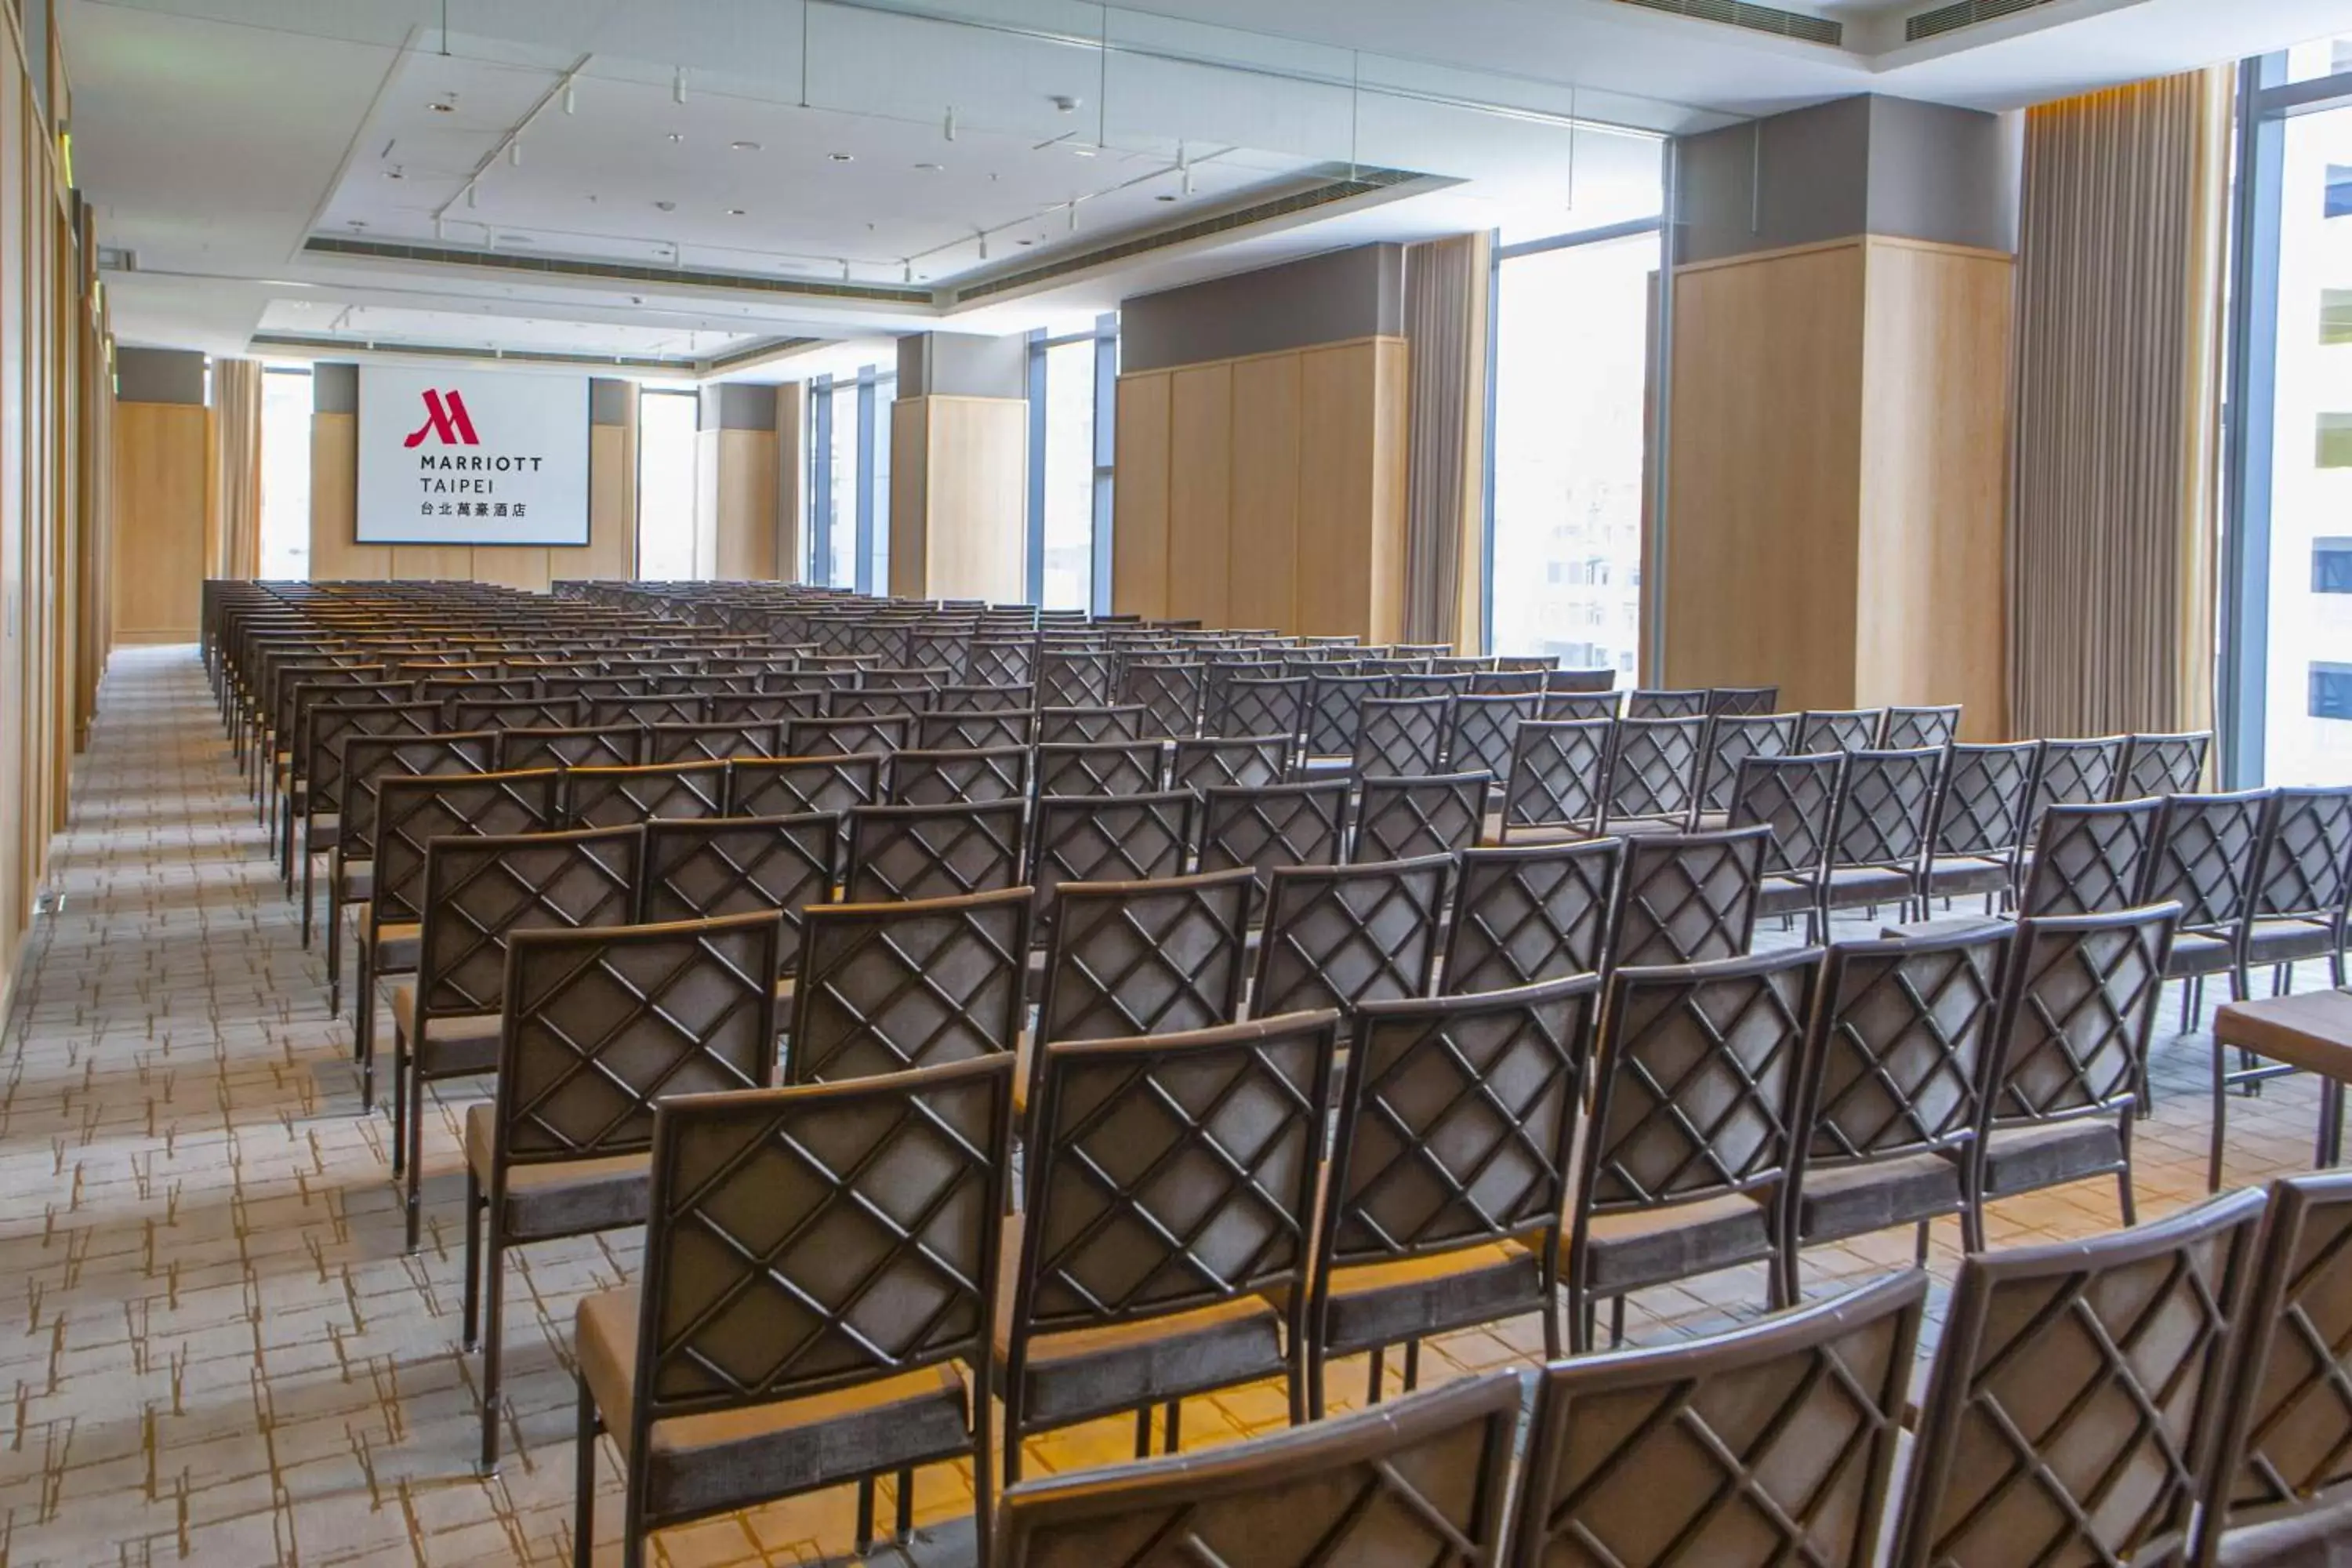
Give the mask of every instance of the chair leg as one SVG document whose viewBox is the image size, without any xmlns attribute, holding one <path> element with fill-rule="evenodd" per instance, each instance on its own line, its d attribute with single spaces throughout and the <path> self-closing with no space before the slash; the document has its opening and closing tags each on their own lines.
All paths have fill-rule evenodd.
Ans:
<svg viewBox="0 0 2352 1568">
<path fill-rule="evenodd" d="M 1179 1451 L 1181 1445 L 1181 1398 L 1169 1401 L 1165 1407 L 1164 1453 L 1172 1455 Z"/>
<path fill-rule="evenodd" d="M 914 1470 L 909 1467 L 901 1469 L 898 1474 L 895 1487 L 894 1541 L 904 1542 L 912 1532 Z"/>
<path fill-rule="evenodd" d="M 2223 1175 L 2228 1091 L 2228 1064 L 2230 1048 L 2216 1041 L 2211 1051 L 2211 1079 L 2212 1100 L 2208 1167 L 2208 1194 L 2218 1193 Z"/>
<path fill-rule="evenodd" d="M 2325 1171 L 2341 1163 L 2342 1128 L 2345 1110 L 2345 1089 L 2342 1080 L 2323 1079 L 2320 1093 L 2320 1121 L 2315 1153 L 2315 1167 Z"/>
<path fill-rule="evenodd" d="M 341 909 L 338 899 L 339 884 L 331 862 L 326 915 L 326 956 L 331 1018 L 342 1015 L 342 991 L 341 960 Z"/>
<path fill-rule="evenodd" d="M 1929 1261 L 1932 1229 L 1932 1221 L 1923 1220 L 1916 1225 L 1915 1242 L 1915 1262 L 1924 1268 Z"/>
<path fill-rule="evenodd" d="M 469 1352 L 477 1348 L 480 1291 L 480 1231 L 484 1203 L 479 1178 L 469 1159 L 467 1165 L 465 1274 L 461 1327 L 461 1350 Z"/>
<path fill-rule="evenodd" d="M 503 1261 L 504 1239 L 497 1214 L 488 1216 L 483 1286 L 485 1295 L 482 1347 L 482 1386 L 483 1415 L 481 1464 L 484 1474 L 494 1473 L 499 1463 L 500 1405 L 503 1367 Z"/>
<path fill-rule="evenodd" d="M 1147 1405 L 1135 1411 L 1135 1458 L 1141 1459 L 1150 1457 L 1152 1438 L 1152 1406 Z"/>
<path fill-rule="evenodd" d="M 2123 1226 L 2127 1228 L 2137 1224 L 2131 1146 L 2133 1117 L 2127 1110 L 2121 1120 L 2122 1163 L 2117 1174 L 2120 1215 Z"/>
<path fill-rule="evenodd" d="M 1621 1294 L 1612 1298 L 1611 1310 L 1611 1344 L 1612 1349 L 1622 1345 L 1624 1334 L 1625 1297 Z"/>
<path fill-rule="evenodd" d="M 421 1236 L 421 1146 L 423 1077 L 413 1060 L 405 1064 L 401 1077 L 407 1085 L 404 1155 L 405 1251 L 412 1255 L 418 1250 Z"/>
<path fill-rule="evenodd" d="M 311 948 L 315 894 L 315 857 L 305 843 L 301 870 L 301 946 L 306 952 Z"/>
<path fill-rule="evenodd" d="M 575 1440 L 575 1500 L 573 1535 L 573 1568 L 592 1568 L 595 1479 L 595 1440 L 600 1425 L 593 1398 L 583 1376 L 575 1373 L 577 1394 Z"/>
<path fill-rule="evenodd" d="M 1294 1395 L 1292 1420 L 1294 1426 L 1305 1420 L 1319 1421 L 1324 1418 L 1326 1409 L 1325 1359 L 1319 1347 L 1310 1347 L 1307 1352 L 1303 1411 L 1298 1398 Z"/>
<path fill-rule="evenodd" d="M 873 1546 L 875 1491 L 873 1477 L 868 1476 L 859 1479 L 856 1484 L 855 1542 L 856 1551 L 861 1556 L 867 1554 Z"/>
<path fill-rule="evenodd" d="M 1368 1368 L 1367 1405 L 1377 1405 L 1382 1398 L 1385 1364 L 1385 1346 L 1375 1346 L 1370 1353 Z"/>
<path fill-rule="evenodd" d="M 1417 1390 L 1419 1378 L 1419 1358 L 1420 1340 L 1412 1338 L 1405 1342 L 1401 1392 L 1409 1394 Z"/>
</svg>

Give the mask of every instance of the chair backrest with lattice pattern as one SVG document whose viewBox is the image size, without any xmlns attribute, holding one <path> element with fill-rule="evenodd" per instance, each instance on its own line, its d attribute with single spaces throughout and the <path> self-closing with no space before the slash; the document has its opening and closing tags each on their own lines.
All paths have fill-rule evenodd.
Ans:
<svg viewBox="0 0 2352 1568">
<path fill-rule="evenodd" d="M 1604 824 L 1621 819 L 1684 822 L 1692 810 L 1707 720 L 1703 716 L 1671 718 L 1629 718 L 1617 724 L 1608 769 Z"/>
<path fill-rule="evenodd" d="M 1452 699 L 1443 696 L 1415 697 L 1372 696 L 1361 703 L 1353 754 L 1353 771 L 1358 777 L 1413 777 L 1435 774 L 1441 767 Z"/>
<path fill-rule="evenodd" d="M 2256 790 L 2223 795 L 2172 795 L 2164 799 L 2145 858 L 2143 880 L 2133 900 L 2140 905 L 2173 901 L 2182 905 L 2182 930 L 2232 934 L 2252 907 L 2270 792 Z"/>
<path fill-rule="evenodd" d="M 1205 871 L 1246 865 L 1255 869 L 1262 891 L 1274 869 L 1293 866 L 1331 866 L 1339 862 L 1349 785 L 1342 778 L 1318 783 L 1254 787 L 1209 787 L 1202 793 L 1199 868 Z"/>
<path fill-rule="evenodd" d="M 845 896 L 850 903 L 939 899 L 1006 889 L 1020 880 L 1025 803 L 1015 799 L 972 805 L 857 806 L 848 811 Z"/>
<path fill-rule="evenodd" d="M 2049 806 L 2042 814 L 2019 910 L 2025 915 L 2053 916 L 2109 912 L 2132 907 L 2146 877 L 2147 853 L 2153 837 L 2162 803 L 2154 799 L 2110 805 L 2063 805 Z"/>
<path fill-rule="evenodd" d="M 1797 719 L 1793 714 L 1719 712 L 1712 717 L 1705 739 L 1696 795 L 1696 811 L 1706 813 L 1729 812 L 1742 762 L 1750 756 L 1775 757 L 1793 752 Z"/>
<path fill-rule="evenodd" d="M 1517 728 L 1509 773 L 1507 779 L 1501 831 L 1506 839 L 1517 828 L 1561 828 L 1580 834 L 1598 831 L 1616 720 L 1593 718 L 1581 720 L 1522 721 Z"/>
<path fill-rule="evenodd" d="M 374 868 L 370 903 L 375 928 L 419 921 L 427 899 L 428 846 L 440 837 L 516 835 L 544 831 L 555 822 L 561 775 L 550 769 L 518 773 L 427 774 L 381 778 L 374 796 L 375 820 L 371 851 Z"/>
<path fill-rule="evenodd" d="M 1424 995 L 1430 989 L 1441 931 L 1441 916 L 1454 866 L 1451 856 L 1430 856 L 1415 859 L 1339 868 L 1311 866 L 1276 868 L 1271 874 L 1265 924 L 1251 997 L 1254 1017 L 1322 1006 L 1349 1010 L 1364 1002 Z"/>
<path fill-rule="evenodd" d="M 623 767 L 583 767 L 568 770 L 564 775 L 563 813 L 567 826 L 577 828 L 620 826 L 662 818 L 706 818 L 723 815 L 730 763 L 708 761 Z"/>
<path fill-rule="evenodd" d="M 644 873 L 635 919 L 647 923 L 706 920 L 759 911 L 781 917 L 777 973 L 789 974 L 797 965 L 804 909 L 830 901 L 838 859 L 841 820 L 837 815 L 821 813 L 761 819 L 658 820 L 646 824 Z"/>
<path fill-rule="evenodd" d="M 1687 963 L 1733 958 L 1747 952 L 1753 933 L 1758 889 L 1769 828 L 1755 826 L 1703 834 L 1640 836 L 1630 840 L 1617 885 L 1605 970 L 1626 965 Z"/>
<path fill-rule="evenodd" d="M 1734 828 L 1761 826 L 1770 830 L 1761 860 L 1764 871 L 1816 879 L 1825 868 L 1845 754 L 1833 752 L 1809 755 L 1751 756 L 1741 763 L 1728 807 L 1727 825 Z"/>
<path fill-rule="evenodd" d="M 982 749 L 928 750 L 906 749 L 887 756 L 888 805 L 971 805 L 1027 797 L 1032 752 L 1027 746 L 1000 746 Z"/>
<path fill-rule="evenodd" d="M 726 814 L 731 816 L 781 816 L 819 812 L 841 813 L 878 800 L 885 754 L 870 752 L 822 756 L 738 760 L 729 764 Z"/>
<path fill-rule="evenodd" d="M 1157 740 L 1045 743 L 1035 748 L 1034 793 L 1038 795 L 1106 795 L 1152 793 L 1162 788 L 1169 742 Z"/>
<path fill-rule="evenodd" d="M 820 906 L 805 911 L 785 1073 L 788 1082 L 803 1083 L 870 1077 L 975 1057 L 1014 1052 L 1025 1011 L 1025 970 L 1032 929 L 1032 891 L 1024 887 L 964 897 L 887 903 Z"/>
<path fill-rule="evenodd" d="M 1460 854 L 1458 879 L 1440 974 L 1441 989 L 1447 994 L 1498 991 L 1601 969 L 1613 884 L 1624 853 L 1622 840 L 1601 839 L 1563 845 L 1468 849 Z"/>
<path fill-rule="evenodd" d="M 1349 851 L 1351 863 L 1412 858 L 1425 855 L 1452 853 L 1472 847 L 1479 837 L 1491 776 L 1482 771 L 1407 777 L 1367 777 L 1362 780 Z"/>
<path fill-rule="evenodd" d="M 2136 1105 L 2179 907 L 2164 905 L 2108 913 L 2021 919 L 1995 1026 L 1992 1125 L 2030 1125 L 2126 1110 Z"/>
<path fill-rule="evenodd" d="M 642 827 L 631 826 L 582 831 L 434 838 L 426 845 L 417 974 L 418 1018 L 496 1013 L 503 997 L 509 937 L 520 931 L 548 928 L 574 929 L 627 924 L 635 906 L 645 844 Z"/>
</svg>

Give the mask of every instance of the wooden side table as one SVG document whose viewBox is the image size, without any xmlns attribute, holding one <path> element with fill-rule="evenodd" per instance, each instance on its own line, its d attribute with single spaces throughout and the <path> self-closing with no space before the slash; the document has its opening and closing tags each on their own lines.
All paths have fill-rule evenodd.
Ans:
<svg viewBox="0 0 2352 1568">
<path fill-rule="evenodd" d="M 2352 990 L 2328 990 L 2280 997 L 2231 1002 L 2218 1009 L 2212 1029 L 2216 1053 L 2239 1047 L 2324 1079 L 2314 1163 L 2322 1169 L 2341 1163 L 2346 1086 L 2352 1079 Z M 2212 1130 L 2211 1186 L 2218 1188 L 2224 1133 L 2226 1095 L 2216 1095 Z"/>
</svg>

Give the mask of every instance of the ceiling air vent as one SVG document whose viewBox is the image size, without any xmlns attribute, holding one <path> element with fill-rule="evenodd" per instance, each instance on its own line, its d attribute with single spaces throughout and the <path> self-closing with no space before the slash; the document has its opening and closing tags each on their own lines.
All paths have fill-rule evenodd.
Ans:
<svg viewBox="0 0 2352 1568">
<path fill-rule="evenodd" d="M 362 350 L 417 357 L 572 366 L 589 369 L 629 369 L 703 374 L 753 358 L 814 344 L 824 340 L 802 337 L 767 339 L 714 358 L 698 360 L 685 356 L 615 355 L 546 350 L 505 350 L 394 341 L 378 341 L 279 332 L 257 332 L 249 340 L 254 347 L 349 353 Z"/>
<path fill-rule="evenodd" d="M 1906 40 L 1911 43 L 1948 34 L 1959 29 L 2032 10 L 2055 0 L 1958 0 L 1910 16 L 1906 23 Z"/>
<path fill-rule="evenodd" d="M 662 266 L 644 266 L 428 245 L 404 244 L 332 236 L 313 236 L 305 241 L 305 253 L 461 267 L 671 288 L 682 286 L 926 307 L 932 303 L 932 290 L 924 287 L 797 279 Z"/>
<path fill-rule="evenodd" d="M 138 270 L 138 257 L 135 251 L 124 247 L 100 245 L 98 252 L 99 266 L 103 270 L 131 272 Z"/>
<path fill-rule="evenodd" d="M 1620 4 L 1837 47 L 1843 44 L 1843 25 L 1834 20 L 1740 0 L 1619 0 Z"/>
<path fill-rule="evenodd" d="M 953 300 L 960 304 L 1001 294 L 1140 255 L 1394 187 L 1424 177 L 1410 171 L 1360 166 L 1350 177 L 1333 178 L 1286 195 L 1218 213 L 1198 221 L 1056 257 L 1030 267 L 998 274 L 953 290 Z"/>
</svg>

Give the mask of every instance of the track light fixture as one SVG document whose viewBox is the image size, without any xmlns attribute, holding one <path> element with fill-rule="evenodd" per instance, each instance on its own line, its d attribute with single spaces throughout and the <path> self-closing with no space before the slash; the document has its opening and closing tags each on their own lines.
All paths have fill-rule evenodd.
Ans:
<svg viewBox="0 0 2352 1568">
<path fill-rule="evenodd" d="M 562 92 L 562 112 L 568 116 L 576 113 L 576 87 L 573 80 L 567 77 Z"/>
<path fill-rule="evenodd" d="M 673 102 L 683 106 L 687 101 L 686 69 L 681 66 L 675 68 L 673 82 Z"/>
<path fill-rule="evenodd" d="M 955 106 L 950 104 L 946 107 L 943 127 L 943 139 L 950 143 L 957 140 L 957 118 Z"/>
</svg>

